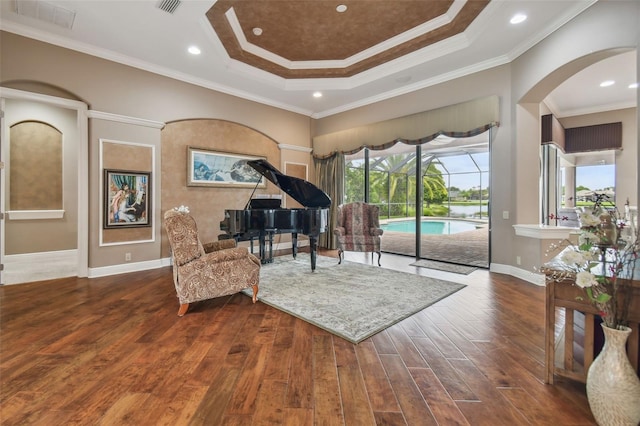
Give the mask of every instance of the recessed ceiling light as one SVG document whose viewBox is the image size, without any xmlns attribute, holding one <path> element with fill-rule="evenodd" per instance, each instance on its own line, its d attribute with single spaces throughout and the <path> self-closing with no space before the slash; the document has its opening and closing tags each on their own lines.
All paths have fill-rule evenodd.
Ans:
<svg viewBox="0 0 640 426">
<path fill-rule="evenodd" d="M 260 36 L 263 32 L 262 28 L 256 27 L 252 29 L 253 34 L 257 36 Z"/>
<path fill-rule="evenodd" d="M 188 52 L 191 54 L 195 55 L 199 55 L 201 52 L 201 50 L 196 46 L 191 46 L 188 48 Z"/>
<path fill-rule="evenodd" d="M 318 92 L 314 92 L 313 95 L 314 98 L 319 98 L 323 96 L 321 92 L 317 91 Z"/>
<path fill-rule="evenodd" d="M 346 11 L 347 10 L 347 6 L 343 4 L 341 4 L 337 6 L 336 9 L 337 12 L 342 13 Z"/>
<path fill-rule="evenodd" d="M 611 86 L 615 84 L 615 81 L 611 80 L 606 80 L 608 81 L 602 81 L 604 82 L 600 83 L 600 87 L 607 87 Z"/>
<path fill-rule="evenodd" d="M 513 24 L 518 24 L 523 22 L 527 19 L 527 15 L 520 13 L 518 13 L 511 18 L 510 23 Z"/>
<path fill-rule="evenodd" d="M 637 83 L 633 83 L 628 86 L 628 88 L 633 89 L 637 89 L 639 86 L 640 85 L 636 82 Z"/>
</svg>

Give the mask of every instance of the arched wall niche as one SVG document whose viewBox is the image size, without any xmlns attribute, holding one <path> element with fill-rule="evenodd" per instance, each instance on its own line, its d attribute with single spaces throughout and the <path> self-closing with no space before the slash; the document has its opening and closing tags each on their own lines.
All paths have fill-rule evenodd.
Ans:
<svg viewBox="0 0 640 426">
<path fill-rule="evenodd" d="M 189 147 L 215 152 L 244 155 L 264 158 L 277 168 L 281 166 L 281 152 L 277 142 L 263 133 L 244 125 L 229 121 L 217 119 L 187 119 L 167 123 L 161 133 L 161 171 L 160 175 L 162 191 L 160 205 L 162 206 L 161 219 L 167 210 L 183 205 L 188 207 L 198 225 L 199 234 L 203 242 L 216 241 L 221 232 L 219 226 L 224 217 L 224 211 L 228 209 L 243 209 L 251 196 L 253 188 L 233 188 L 210 186 L 187 186 L 188 152 Z M 280 194 L 280 190 L 275 185 L 268 183 L 266 188 L 257 188 L 255 194 Z M 169 257 L 169 247 L 164 228 L 162 234 L 162 257 Z M 289 236 L 281 235 L 283 240 Z"/>
<path fill-rule="evenodd" d="M 63 210 L 63 132 L 52 124 L 37 120 L 23 120 L 10 126 L 10 162 L 11 167 L 7 182 L 10 188 L 9 193 L 10 197 L 8 205 L 10 210 Z"/>
</svg>

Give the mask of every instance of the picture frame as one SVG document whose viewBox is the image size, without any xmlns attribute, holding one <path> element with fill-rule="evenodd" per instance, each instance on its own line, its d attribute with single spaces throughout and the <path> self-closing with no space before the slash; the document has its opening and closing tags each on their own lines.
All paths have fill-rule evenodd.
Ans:
<svg viewBox="0 0 640 426">
<path fill-rule="evenodd" d="M 103 216 L 104 220 L 103 229 L 146 227 L 151 227 L 151 217 L 149 213 L 151 204 L 151 173 L 147 172 L 109 169 L 104 169 L 104 186 L 103 190 L 104 196 Z"/>
<path fill-rule="evenodd" d="M 266 187 L 266 179 L 258 172 L 245 163 L 251 160 L 264 159 L 264 157 L 260 157 L 231 153 L 221 152 L 198 148 L 189 146 L 187 156 L 187 186 L 220 187 L 243 188 L 253 188 L 257 187 L 262 188 Z"/>
</svg>

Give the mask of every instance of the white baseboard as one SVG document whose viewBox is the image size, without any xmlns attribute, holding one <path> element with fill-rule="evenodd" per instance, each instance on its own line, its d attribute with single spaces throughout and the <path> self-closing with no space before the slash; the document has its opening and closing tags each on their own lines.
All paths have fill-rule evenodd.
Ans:
<svg viewBox="0 0 640 426">
<path fill-rule="evenodd" d="M 7 285 L 62 278 L 78 275 L 78 250 L 68 250 L 25 254 L 9 255 L 4 256 L 4 269 L 2 273 L 3 283 Z"/>
<path fill-rule="evenodd" d="M 519 268 L 509 265 L 505 265 L 501 264 L 491 263 L 490 268 L 490 272 L 500 273 L 516 277 L 523 280 L 536 285 L 541 286 L 545 286 L 545 279 L 544 275 Z"/>
<path fill-rule="evenodd" d="M 105 266 L 106 267 L 89 268 L 88 277 L 90 278 L 94 278 L 119 274 L 133 272 L 155 269 L 171 265 L 170 257 L 156 260 L 140 262 L 129 262 L 124 264 Z"/>
</svg>

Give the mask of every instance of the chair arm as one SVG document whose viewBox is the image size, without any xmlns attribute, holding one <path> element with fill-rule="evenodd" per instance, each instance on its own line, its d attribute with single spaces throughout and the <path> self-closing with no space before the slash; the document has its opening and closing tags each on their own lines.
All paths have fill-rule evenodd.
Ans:
<svg viewBox="0 0 640 426">
<path fill-rule="evenodd" d="M 199 259 L 204 261 L 208 263 L 215 263 L 227 261 L 231 261 L 239 259 L 248 257 L 249 253 L 247 247 L 235 247 L 211 252 L 206 254 Z"/>
<path fill-rule="evenodd" d="M 370 235 L 374 236 L 378 236 L 383 235 L 383 229 L 379 228 L 370 228 Z"/>
<path fill-rule="evenodd" d="M 340 226 L 338 226 L 333 230 L 334 235 L 339 236 L 344 236 L 345 234 L 345 228 Z"/>
<path fill-rule="evenodd" d="M 234 248 L 236 247 L 236 240 L 232 239 L 223 240 L 215 241 L 203 244 L 203 248 L 206 254 L 212 252 L 225 249 Z"/>
</svg>

